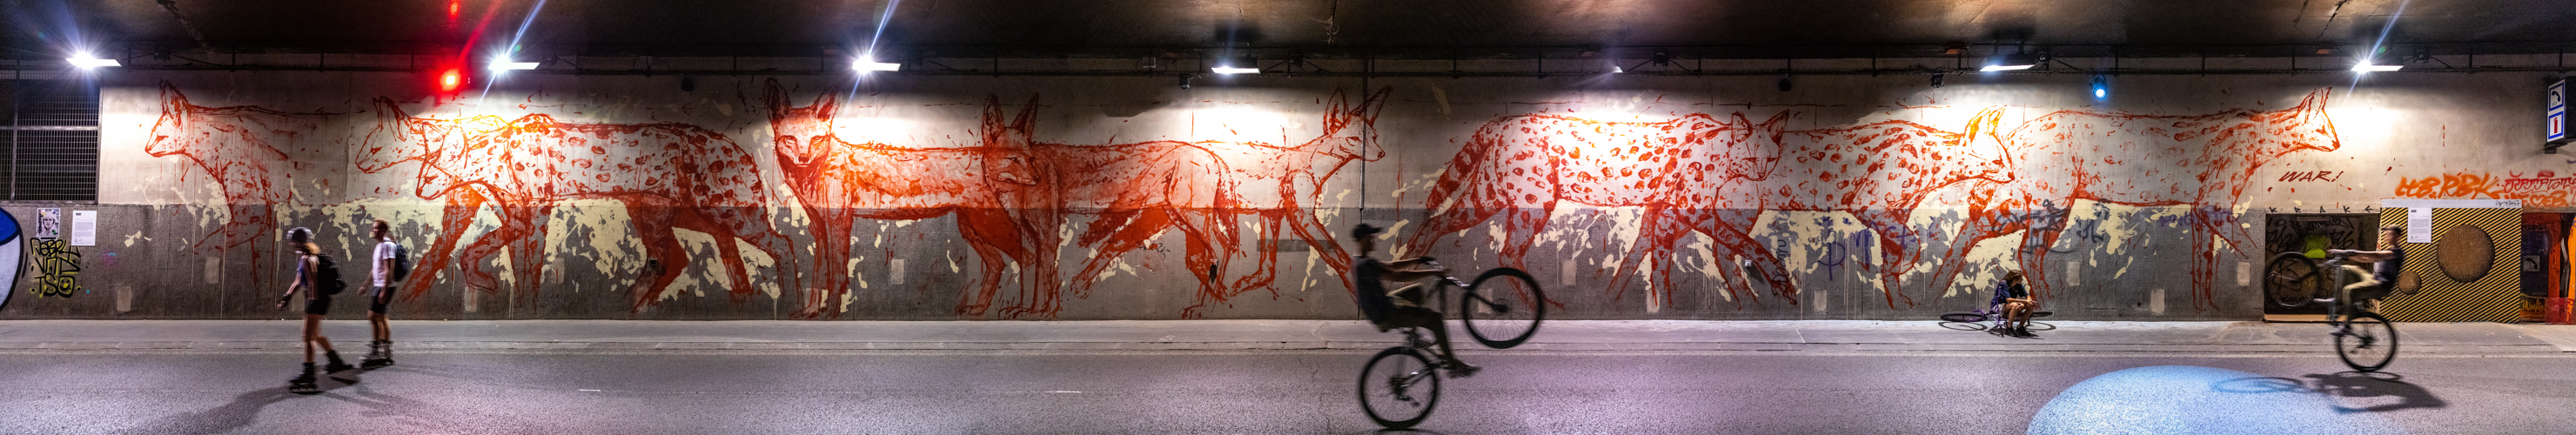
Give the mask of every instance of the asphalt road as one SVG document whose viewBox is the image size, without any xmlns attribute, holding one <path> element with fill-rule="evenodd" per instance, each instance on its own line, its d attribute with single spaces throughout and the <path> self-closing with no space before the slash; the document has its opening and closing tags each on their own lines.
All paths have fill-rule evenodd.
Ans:
<svg viewBox="0 0 2576 435">
<path fill-rule="evenodd" d="M 1376 429 L 1354 402 L 1355 373 L 1369 353 L 1346 351 L 935 351 L 766 352 L 734 351 L 409 353 L 351 386 L 325 380 L 326 392 L 308 397 L 283 391 L 297 357 L 281 352 L 12 351 L 0 354 L 0 433 L 1366 433 Z M 1484 373 L 1450 381 L 1435 414 L 1418 429 L 1435 433 L 1809 433 L 1834 434 L 2077 433 L 2106 428 L 2162 433 L 2264 433 L 2565 434 L 2576 430 L 2576 358 L 2551 355 L 2482 357 L 2403 355 L 2381 379 L 2347 374 L 2330 353 L 2212 354 L 1820 352 L 1547 352 L 1470 352 Z"/>
</svg>

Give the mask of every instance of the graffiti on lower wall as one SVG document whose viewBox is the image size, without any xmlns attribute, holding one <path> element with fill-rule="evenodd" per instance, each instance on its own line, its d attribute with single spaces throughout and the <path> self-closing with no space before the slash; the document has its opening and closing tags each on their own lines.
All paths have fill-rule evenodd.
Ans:
<svg viewBox="0 0 2576 435">
<path fill-rule="evenodd" d="M 67 240 L 56 238 L 37 239 L 34 246 L 39 274 L 35 291 L 39 297 L 50 297 L 69 298 L 80 290 L 79 275 L 81 268 L 81 255 L 70 247 Z"/>
<path fill-rule="evenodd" d="M 2524 206 L 2542 208 L 2568 207 L 2576 197 L 2576 174 L 2561 175 L 2545 170 L 2532 173 L 2511 172 L 2501 175 L 2485 172 L 2457 172 L 2421 177 L 2402 177 L 2392 193 L 2396 198 L 2480 199 L 2519 199 L 2524 201 Z"/>
</svg>

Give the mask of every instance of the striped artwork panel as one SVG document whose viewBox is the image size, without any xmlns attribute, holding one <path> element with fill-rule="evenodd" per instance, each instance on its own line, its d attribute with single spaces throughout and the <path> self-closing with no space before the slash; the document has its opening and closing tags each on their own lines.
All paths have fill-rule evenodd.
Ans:
<svg viewBox="0 0 2576 435">
<path fill-rule="evenodd" d="M 2380 302 L 2378 312 L 2393 321 L 2433 322 L 2479 321 L 2515 322 L 2520 320 L 2523 305 L 2519 269 L 2521 208 L 2435 208 L 2431 224 L 2432 243 L 2400 243 L 2408 260 L 2403 272 L 2413 277 L 2422 291 L 2410 295 L 2401 290 Z M 2453 229 L 2462 226 L 2472 227 L 2484 233 L 2492 244 L 2490 263 L 2484 274 L 2466 282 L 2456 280 L 2442 268 L 2438 251 Z M 2381 225 L 2404 225 L 2408 216 L 2406 208 L 2382 208 Z M 2448 240 L 2452 243 L 2468 243 L 2464 240 Z"/>
</svg>

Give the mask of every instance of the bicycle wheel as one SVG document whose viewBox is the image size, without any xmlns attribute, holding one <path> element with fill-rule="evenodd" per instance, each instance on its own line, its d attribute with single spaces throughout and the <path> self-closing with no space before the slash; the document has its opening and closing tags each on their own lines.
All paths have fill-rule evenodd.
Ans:
<svg viewBox="0 0 2576 435">
<path fill-rule="evenodd" d="M 1982 322 L 1988 319 L 1985 314 L 1974 312 L 1952 312 L 1940 314 L 1940 319 L 1945 322 L 1971 323 Z"/>
<path fill-rule="evenodd" d="M 2301 252 L 2285 252 L 2275 255 L 2266 265 L 2264 286 L 2266 295 L 2275 303 L 2287 307 L 2302 307 L 2313 302 L 2320 293 L 2320 289 L 2327 284 L 2329 277 L 2322 273 L 2316 262 Z"/>
<path fill-rule="evenodd" d="M 1391 429 L 1409 428 L 1425 419 L 1436 405 L 1440 391 L 1440 379 L 1429 358 L 1411 347 L 1390 347 L 1375 355 L 1364 368 L 1360 377 L 1358 395 L 1367 415 L 1382 426 Z"/>
<path fill-rule="evenodd" d="M 2389 321 L 2376 313 L 2360 312 L 2353 315 L 2345 323 L 2348 333 L 2335 337 L 2336 348 L 2339 356 L 2352 369 L 2363 372 L 2373 372 L 2384 368 L 2392 361 L 2398 350 L 2398 335 Z"/>
<path fill-rule="evenodd" d="M 1542 290 L 1528 274 L 1520 270 L 1506 267 L 1488 270 L 1474 280 L 1460 303 L 1457 317 L 1466 324 L 1468 332 L 1479 342 L 1486 346 L 1497 349 L 1507 349 L 1523 343 L 1535 333 L 1544 317 L 1546 306 Z"/>
</svg>

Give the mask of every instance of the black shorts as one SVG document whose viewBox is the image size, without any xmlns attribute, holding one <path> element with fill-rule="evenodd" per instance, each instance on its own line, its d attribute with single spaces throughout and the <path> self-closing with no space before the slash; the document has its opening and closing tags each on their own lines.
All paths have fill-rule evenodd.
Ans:
<svg viewBox="0 0 2576 435">
<path fill-rule="evenodd" d="M 330 295 L 316 294 L 308 299 L 304 309 L 304 313 L 312 315 L 317 315 L 328 316 L 332 300 Z"/>
<path fill-rule="evenodd" d="M 391 299 L 391 292 L 394 288 L 399 286 L 399 283 L 395 283 L 390 286 L 378 287 L 370 293 L 368 309 L 372 313 L 388 313 L 387 307 Z"/>
</svg>

